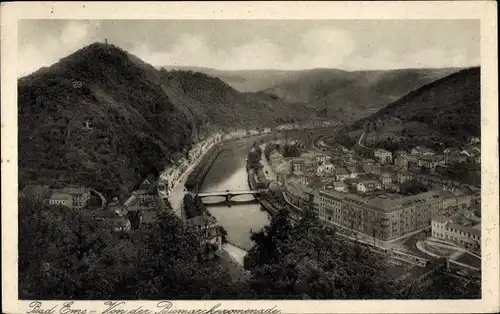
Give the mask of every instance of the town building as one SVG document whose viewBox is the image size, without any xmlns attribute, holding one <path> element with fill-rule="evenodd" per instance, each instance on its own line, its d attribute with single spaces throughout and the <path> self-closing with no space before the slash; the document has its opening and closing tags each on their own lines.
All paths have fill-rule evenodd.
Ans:
<svg viewBox="0 0 500 314">
<path fill-rule="evenodd" d="M 329 163 L 325 163 L 327 164 L 320 164 L 317 166 L 317 170 L 316 172 L 318 176 L 320 176 L 330 174 L 333 172 L 334 168 L 333 164 Z"/>
<path fill-rule="evenodd" d="M 399 168 L 407 168 L 409 163 L 409 161 L 407 157 L 405 156 L 399 156 L 394 159 L 394 165 Z"/>
<path fill-rule="evenodd" d="M 53 205 L 61 205 L 66 207 L 71 208 L 73 207 L 72 198 L 69 194 L 65 193 L 57 192 L 52 192 L 48 200 L 48 204 Z"/>
<path fill-rule="evenodd" d="M 48 203 L 52 205 L 61 205 L 70 208 L 81 209 L 88 205 L 91 196 L 89 189 L 82 187 L 65 187 L 67 188 L 51 190 L 53 191 L 48 200 Z"/>
<path fill-rule="evenodd" d="M 363 194 L 365 194 L 373 192 L 381 189 L 382 185 L 381 185 L 380 181 L 376 180 L 364 180 L 360 182 L 359 182 L 356 187 L 358 193 Z"/>
<path fill-rule="evenodd" d="M 444 160 L 446 165 L 465 162 L 467 160 L 467 156 L 461 154 L 460 151 L 456 150 L 452 149 L 454 150 L 449 149 L 451 150 L 446 150 L 444 154 Z"/>
<path fill-rule="evenodd" d="M 442 210 L 442 199 L 438 193 L 433 191 L 411 196 L 400 198 L 386 198 L 376 197 L 370 198 L 362 197 L 352 194 L 341 193 L 336 191 L 319 191 L 319 205 L 318 212 L 319 218 L 366 234 L 370 236 L 374 234 L 376 238 L 383 240 L 387 240 L 403 236 L 415 231 L 430 227 L 432 217 L 440 214 Z"/>
<path fill-rule="evenodd" d="M 414 165 L 419 163 L 418 162 L 418 161 L 420 157 L 419 155 L 409 154 L 410 155 L 406 155 L 405 158 L 406 158 L 408 162 L 408 166 Z"/>
<path fill-rule="evenodd" d="M 368 174 L 374 174 L 378 175 L 381 174 L 382 170 L 382 168 L 380 165 L 376 164 L 363 164 L 363 166 L 362 167 L 364 172 Z"/>
<path fill-rule="evenodd" d="M 471 137 L 470 142 L 471 144 L 476 145 L 474 144 L 479 144 L 480 142 L 480 138 L 478 137 Z"/>
<path fill-rule="evenodd" d="M 301 158 L 293 158 L 290 162 L 292 172 L 301 171 L 303 172 L 305 169 L 305 160 Z"/>
<path fill-rule="evenodd" d="M 411 155 L 417 156 L 419 157 L 428 156 L 432 156 L 436 153 L 431 149 L 423 146 L 417 146 L 411 150 Z"/>
<path fill-rule="evenodd" d="M 202 215 L 200 216 L 196 216 L 192 218 L 185 220 L 186 226 L 195 232 L 199 239 L 200 247 L 204 248 L 207 243 L 213 245 L 216 250 L 220 250 L 222 246 L 222 237 L 219 231 L 219 225 L 217 221 L 214 217 L 206 215 Z"/>
<path fill-rule="evenodd" d="M 327 155 L 323 154 L 316 154 L 315 157 L 314 157 L 317 164 L 324 164 L 331 160 L 331 157 Z"/>
<path fill-rule="evenodd" d="M 456 217 L 449 217 L 439 216 L 432 219 L 431 228 L 432 236 L 436 238 L 451 242 L 463 248 L 474 250 L 480 249 L 481 245 L 481 224 L 476 221 L 465 222 L 461 221 L 460 224 L 458 220 L 459 215 Z"/>
<path fill-rule="evenodd" d="M 461 151 L 461 154 L 466 155 L 464 156 L 471 157 L 477 155 L 475 154 L 480 154 L 480 148 L 479 148 L 475 146 L 469 146 Z"/>
<path fill-rule="evenodd" d="M 342 167 L 338 167 L 340 168 L 335 169 L 335 177 L 337 181 L 343 181 L 351 176 L 349 172 L 346 168 Z"/>
<path fill-rule="evenodd" d="M 356 178 L 365 173 L 362 170 L 362 168 L 355 165 L 346 166 L 346 167 L 349 172 L 350 176 L 350 178 Z"/>
<path fill-rule="evenodd" d="M 346 193 L 349 192 L 347 183 L 342 182 L 333 182 L 332 184 L 335 191 Z"/>
<path fill-rule="evenodd" d="M 444 158 L 440 158 L 434 155 L 435 156 L 428 156 L 426 155 L 419 158 L 418 163 L 417 163 L 419 167 L 423 167 L 432 170 L 430 171 L 434 171 L 436 167 L 440 165 L 444 165 Z"/>
<path fill-rule="evenodd" d="M 312 194 L 312 189 L 303 184 L 299 182 L 295 182 L 293 183 L 287 184 L 285 191 L 285 193 L 289 201 L 293 204 L 299 207 L 303 207 L 307 205 L 309 205 L 310 197 L 311 192 Z"/>
<path fill-rule="evenodd" d="M 286 162 L 276 165 L 278 166 L 273 166 L 274 170 L 275 168 L 276 178 L 279 184 L 284 185 L 286 181 L 287 176 L 291 173 L 290 164 Z"/>
<path fill-rule="evenodd" d="M 108 221 L 110 221 L 112 225 L 113 231 L 118 232 L 122 232 L 131 230 L 131 224 L 130 220 L 125 217 L 115 216 L 117 217 L 109 218 Z"/>
<path fill-rule="evenodd" d="M 136 211 L 140 210 L 140 201 L 141 201 L 138 195 L 134 194 L 132 194 L 123 204 L 123 209 L 126 211 Z"/>
<path fill-rule="evenodd" d="M 153 176 L 150 175 L 141 183 L 137 190 L 135 190 L 132 194 L 138 198 L 140 207 L 153 207 L 157 196 L 157 189 L 156 191 L 157 186 Z"/>
<path fill-rule="evenodd" d="M 395 150 L 394 157 L 399 157 L 408 156 L 408 152 L 405 150 L 397 150 L 396 152 Z"/>
<path fill-rule="evenodd" d="M 392 187 L 392 183 L 394 175 L 394 174 L 390 172 L 384 172 L 380 175 L 380 179 L 384 188 L 387 189 Z"/>
<path fill-rule="evenodd" d="M 473 162 L 476 164 L 481 164 L 481 153 L 477 154 L 477 155 L 473 157 Z"/>
<path fill-rule="evenodd" d="M 415 176 L 413 172 L 411 172 L 406 169 L 401 169 L 403 170 L 398 171 L 397 176 L 397 182 L 401 184 L 405 183 L 405 182 L 413 180 Z"/>
<path fill-rule="evenodd" d="M 470 187 L 465 186 L 461 186 L 463 187 L 455 188 L 452 192 L 456 199 L 457 205 L 461 208 L 468 208 L 472 206 L 473 205 L 475 201 L 480 201 L 480 189 L 474 189 Z"/>
<path fill-rule="evenodd" d="M 362 164 L 375 164 L 375 160 L 370 158 L 362 158 L 361 161 Z"/>
<path fill-rule="evenodd" d="M 383 149 L 376 149 L 374 152 L 374 154 L 375 158 L 379 160 L 382 164 L 392 163 L 392 154 L 390 151 Z"/>
<path fill-rule="evenodd" d="M 284 185 L 287 186 L 290 184 L 298 183 L 300 184 L 307 185 L 307 181 L 305 176 L 304 175 L 301 171 L 297 171 L 287 175 L 285 180 Z"/>
</svg>

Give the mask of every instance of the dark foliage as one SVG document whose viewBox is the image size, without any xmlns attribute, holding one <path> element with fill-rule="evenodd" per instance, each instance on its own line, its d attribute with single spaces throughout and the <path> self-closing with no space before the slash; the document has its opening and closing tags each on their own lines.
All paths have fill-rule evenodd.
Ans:
<svg viewBox="0 0 500 314">
<path fill-rule="evenodd" d="M 357 143 L 356 139 L 355 139 L 351 137 L 345 133 L 339 133 L 335 135 L 334 140 L 337 143 L 349 149 L 350 149 Z"/>
<path fill-rule="evenodd" d="M 257 144 L 254 143 L 254 145 L 250 151 L 249 151 L 247 159 L 247 164 L 250 169 L 258 170 L 262 169 L 262 165 L 260 161 L 261 159 L 262 152 L 260 148 Z"/>
<path fill-rule="evenodd" d="M 232 291 L 229 275 L 217 264 L 200 262 L 196 260 L 197 255 L 198 239 L 190 230 L 186 229 L 180 219 L 166 211 L 159 214 L 159 221 L 146 230 L 138 230 L 131 233 L 117 233 L 112 231 L 111 226 L 104 222 L 97 221 L 82 212 L 60 207 L 48 207 L 40 203 L 33 203 L 23 198 L 19 204 L 19 293 L 21 299 L 185 299 L 221 298 L 225 296 L 225 291 Z"/>
<path fill-rule="evenodd" d="M 335 298 L 344 299 L 348 298 L 359 299 L 396 297 L 397 293 L 397 285 L 384 275 L 384 268 L 387 263 L 383 257 L 355 244 L 346 242 L 335 236 L 335 230 L 323 227 L 318 221 L 315 213 L 307 209 L 304 216 L 296 224 L 292 224 L 287 210 L 281 210 L 262 231 L 252 234 L 252 240 L 256 243 L 245 258 L 245 267 L 253 272 L 249 283 L 252 290 L 261 298 L 284 299 L 300 299 L 304 298 L 325 299 Z"/>
<path fill-rule="evenodd" d="M 186 193 L 183 202 L 186 219 L 188 219 L 205 214 L 210 215 L 205 205 L 199 197 L 190 193 Z"/>
<path fill-rule="evenodd" d="M 282 148 L 282 153 L 283 157 L 300 157 L 301 151 L 297 145 L 291 145 L 285 144 Z"/>
<path fill-rule="evenodd" d="M 278 100 L 260 100 L 238 92 L 218 79 L 199 73 L 180 71 L 159 71 L 136 57 L 115 46 L 95 43 L 76 52 L 49 67 L 18 80 L 19 152 L 19 177 L 21 185 L 32 183 L 63 184 L 73 183 L 93 187 L 104 192 L 107 196 L 128 194 L 141 178 L 147 174 L 161 170 L 178 152 L 182 153 L 191 147 L 192 142 L 215 130 L 248 127 L 259 127 L 271 125 L 284 116 L 293 115 L 305 117 L 303 107 L 286 105 Z"/>
<path fill-rule="evenodd" d="M 436 148 L 446 147 L 459 147 L 467 142 L 471 136 L 480 137 L 480 68 L 476 67 L 462 70 L 426 85 L 391 103 L 370 116 L 359 120 L 351 126 L 349 130 L 360 130 L 366 127 L 369 132 L 377 132 L 378 142 L 373 144 L 378 146 L 386 144 L 389 148 L 410 148 L 419 145 Z M 386 142 L 383 138 L 388 139 L 384 132 L 390 132 L 397 129 L 396 136 L 387 142 L 398 142 L 393 144 Z"/>
<path fill-rule="evenodd" d="M 426 192 L 428 191 L 428 189 L 426 185 L 421 183 L 417 181 L 411 180 L 413 181 L 404 182 L 404 183 L 400 185 L 400 193 L 404 195 L 414 195 Z"/>
</svg>

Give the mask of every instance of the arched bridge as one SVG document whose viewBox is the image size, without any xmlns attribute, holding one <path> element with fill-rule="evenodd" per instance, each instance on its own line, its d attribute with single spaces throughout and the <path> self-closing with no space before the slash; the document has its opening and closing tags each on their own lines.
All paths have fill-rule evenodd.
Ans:
<svg viewBox="0 0 500 314">
<path fill-rule="evenodd" d="M 215 196 L 224 196 L 228 202 L 233 196 L 242 195 L 258 195 L 268 190 L 266 189 L 257 189 L 253 190 L 236 190 L 216 191 L 202 193 L 198 193 L 197 196 L 201 198 Z"/>
</svg>

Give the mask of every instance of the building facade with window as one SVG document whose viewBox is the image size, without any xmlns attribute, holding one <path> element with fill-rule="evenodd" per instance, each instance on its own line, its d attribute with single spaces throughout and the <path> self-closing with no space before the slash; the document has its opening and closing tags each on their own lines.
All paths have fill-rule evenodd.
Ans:
<svg viewBox="0 0 500 314">
<path fill-rule="evenodd" d="M 461 247 L 472 250 L 476 249 L 480 249 L 481 243 L 481 224 L 476 224 L 472 226 L 465 226 L 461 224 L 456 223 L 450 218 L 442 216 L 438 216 L 432 220 L 432 236 L 446 241 L 452 242 Z"/>
<path fill-rule="evenodd" d="M 392 163 L 392 154 L 390 151 L 383 149 L 377 149 L 374 151 L 374 155 L 380 162 L 381 163 L 385 164 L 388 163 Z"/>
<path fill-rule="evenodd" d="M 65 187 L 67 188 L 53 190 L 51 195 L 48 200 L 48 203 L 52 205 L 60 205 L 65 206 L 69 208 L 81 209 L 88 205 L 91 196 L 89 189 L 82 187 Z"/>
<path fill-rule="evenodd" d="M 443 209 L 443 200 L 439 193 L 434 191 L 397 199 L 386 199 L 378 197 L 370 198 L 365 198 L 352 194 L 347 194 L 335 191 L 319 191 L 318 212 L 319 218 L 325 221 L 343 226 L 370 236 L 374 236 L 381 240 L 388 240 L 406 235 L 415 231 L 430 227 L 432 217 L 440 214 Z"/>
</svg>

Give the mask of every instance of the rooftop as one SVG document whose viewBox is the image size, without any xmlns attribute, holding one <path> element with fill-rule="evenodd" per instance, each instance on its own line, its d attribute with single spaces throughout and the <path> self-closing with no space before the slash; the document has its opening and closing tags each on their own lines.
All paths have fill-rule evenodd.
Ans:
<svg viewBox="0 0 500 314">
<path fill-rule="evenodd" d="M 330 190 L 326 191 L 322 190 L 320 193 L 324 195 L 342 199 L 347 201 L 372 208 L 374 210 L 385 212 L 389 212 L 401 209 L 403 207 L 419 204 L 424 204 L 427 202 L 434 200 L 438 200 L 440 197 L 438 192 L 434 191 L 427 192 L 416 195 L 398 198 L 394 197 L 387 198 L 377 196 L 369 198 L 350 193 L 348 194 L 338 192 Z"/>
<path fill-rule="evenodd" d="M 54 192 L 53 192 L 50 197 L 51 200 L 70 200 L 71 198 L 71 197 L 68 193 Z"/>
<path fill-rule="evenodd" d="M 466 233 L 472 234 L 480 237 L 481 235 L 481 231 L 479 226 L 479 229 L 473 227 L 469 227 L 463 226 L 459 224 L 449 222 L 446 226 L 451 229 L 453 229 Z"/>
<path fill-rule="evenodd" d="M 305 162 L 306 161 L 302 158 L 294 158 L 290 161 L 292 165 L 293 164 L 304 164 Z"/>
<path fill-rule="evenodd" d="M 442 223 L 449 222 L 451 218 L 447 217 L 441 215 L 439 216 L 433 217 L 432 220 Z"/>
<path fill-rule="evenodd" d="M 139 199 L 135 196 L 137 195 L 133 195 L 127 199 L 124 204 L 124 206 L 128 207 L 132 207 L 138 204 L 139 203 Z"/>
<path fill-rule="evenodd" d="M 357 184 L 379 184 L 381 183 L 377 180 L 373 179 L 368 179 L 366 180 L 361 181 Z"/>
<path fill-rule="evenodd" d="M 67 187 L 60 190 L 62 193 L 66 193 L 74 195 L 77 194 L 83 194 L 88 192 L 90 191 L 86 188 L 82 187 Z"/>
<path fill-rule="evenodd" d="M 375 150 L 375 153 L 382 153 L 386 154 L 391 153 L 391 152 L 387 150 L 382 148 L 379 148 Z"/>
<path fill-rule="evenodd" d="M 413 149 L 412 148 L 412 152 L 414 151 L 420 153 L 433 153 L 435 152 L 431 149 L 424 146 L 418 146 Z"/>
</svg>

